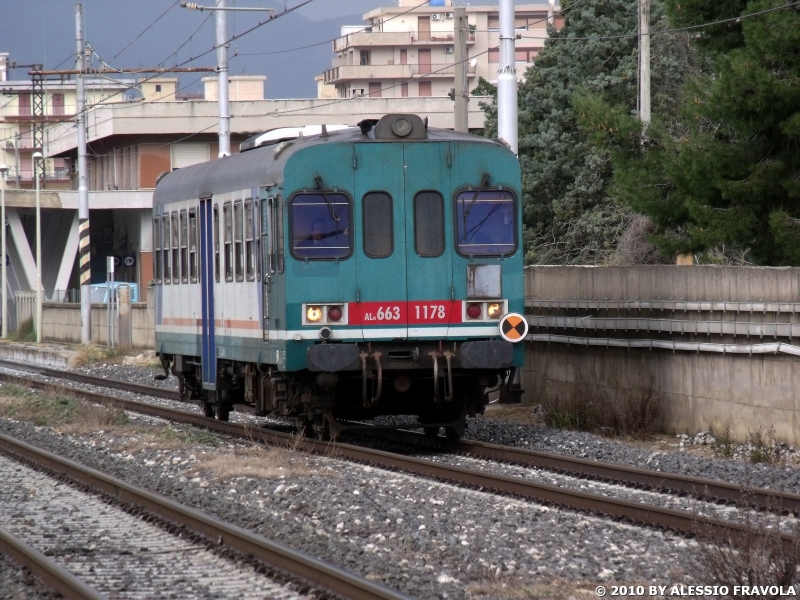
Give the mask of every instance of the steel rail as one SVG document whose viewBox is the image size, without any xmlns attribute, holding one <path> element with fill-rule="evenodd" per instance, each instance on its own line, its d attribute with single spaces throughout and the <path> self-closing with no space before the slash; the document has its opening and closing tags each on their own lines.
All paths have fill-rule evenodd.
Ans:
<svg viewBox="0 0 800 600">
<path fill-rule="evenodd" d="M 722 540 L 729 540 L 732 535 L 746 535 L 748 528 L 738 523 L 702 516 L 688 512 L 568 489 L 548 484 L 492 474 L 353 445 L 299 438 L 293 434 L 228 422 L 222 422 L 194 413 L 67 388 L 58 389 L 96 402 L 111 404 L 123 409 L 199 426 L 215 431 L 261 441 L 267 444 L 291 447 L 317 453 L 326 457 L 343 459 L 428 477 L 472 488 L 491 491 L 616 519 L 620 519 L 692 535 L 700 534 Z M 0 379 L 11 379 L 24 384 L 44 388 L 55 388 L 54 384 L 39 384 L 14 375 L 0 374 Z M 793 536 L 780 534 L 784 545 L 792 548 L 797 542 Z"/>
<path fill-rule="evenodd" d="M 785 512 L 800 515 L 800 494 L 763 488 L 750 488 L 718 480 L 651 470 L 552 453 L 548 453 L 470 440 L 461 440 L 452 448 L 461 453 L 487 460 L 501 461 L 638 487 L 669 493 L 683 493 L 760 509 Z M 180 400 L 176 391 L 66 371 L 26 365 L 0 359 L 0 364 L 39 373 L 55 378 L 67 379 L 104 387 L 129 391 L 175 400 Z M 193 424 L 208 427 L 206 419 L 202 418 Z M 87 399 L 106 401 L 89 395 Z M 124 407 L 128 410 L 137 410 L 131 407 Z M 409 432 L 403 432 L 412 435 L 422 435 Z M 163 418 L 171 418 L 164 413 Z M 238 431 L 227 431 L 234 434 Z"/>
<path fill-rule="evenodd" d="M 722 481 L 686 475 L 644 469 L 569 456 L 535 451 L 468 440 L 460 440 L 455 447 L 457 451 L 482 459 L 501 461 L 619 483 L 673 493 L 684 493 L 703 498 L 709 498 L 762 509 L 800 514 L 800 494 L 763 488 L 748 488 Z"/>
<path fill-rule="evenodd" d="M 27 568 L 41 581 L 47 586 L 56 591 L 67 600 L 105 600 L 106 597 L 73 575 L 54 561 L 16 537 L 0 526 L 0 552 L 10 557 L 17 563 Z"/>
<path fill-rule="evenodd" d="M 92 375 L 41 366 L 21 363 L 0 359 L 0 367 L 11 368 L 55 378 L 69 380 L 87 384 L 105 387 L 174 400 L 180 400 L 178 392 L 174 390 L 111 379 L 97 377 Z"/>
<path fill-rule="evenodd" d="M 185 506 L 171 499 L 139 487 L 0 433 L 0 448 L 49 470 L 57 472 L 123 502 L 136 506 L 172 522 L 186 527 L 195 532 L 252 556 L 276 568 L 335 594 L 355 600 L 411 600 L 408 596 L 375 582 L 370 581 L 336 566 L 206 514 L 199 510 Z"/>
</svg>

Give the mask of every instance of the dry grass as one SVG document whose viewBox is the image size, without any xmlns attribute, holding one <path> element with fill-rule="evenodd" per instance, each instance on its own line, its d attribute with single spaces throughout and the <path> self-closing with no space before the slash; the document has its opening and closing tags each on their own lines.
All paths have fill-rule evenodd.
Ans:
<svg viewBox="0 0 800 600">
<path fill-rule="evenodd" d="M 69 364 L 71 368 L 81 367 L 106 361 L 115 357 L 117 353 L 114 349 L 108 349 L 92 343 L 78 346 L 74 354 L 70 359 Z"/>
<path fill-rule="evenodd" d="M 528 425 L 533 425 L 541 423 L 541 417 L 536 411 L 536 407 L 528 405 L 508 405 L 492 404 L 487 406 L 484 417 L 488 419 L 506 422 L 517 423 L 522 423 Z"/>
<path fill-rule="evenodd" d="M 237 448 L 233 452 L 227 451 L 222 453 L 202 454 L 197 457 L 198 462 L 185 474 L 189 477 L 201 476 L 206 477 L 211 476 L 218 481 L 242 477 L 266 479 L 277 479 L 283 477 L 301 477 L 322 474 L 307 466 L 304 456 L 297 454 L 286 448 L 277 448 L 254 445 L 243 449 Z"/>
<path fill-rule="evenodd" d="M 483 581 L 471 583 L 465 587 L 467 598 L 477 600 L 581 600 L 598 599 L 594 589 L 598 583 L 581 585 L 574 582 L 555 580 L 548 582 L 531 582 L 529 578 L 504 578 L 500 580 L 490 578 Z"/>
<path fill-rule="evenodd" d="M 125 428 L 128 424 L 127 415 L 120 409 L 98 405 L 72 398 L 35 392 L 14 386 L 4 386 L 4 395 L 0 397 L 0 416 L 11 418 L 41 426 L 51 426 L 67 433 L 79 435 L 95 432 L 101 429 L 105 430 Z"/>
<path fill-rule="evenodd" d="M 800 566 L 800 541 L 796 541 L 791 545 L 784 543 L 780 535 L 781 516 L 767 520 L 761 515 L 755 519 L 748 516 L 743 532 L 731 532 L 724 541 L 715 540 L 708 532 L 701 531 L 698 536 L 697 548 L 694 554 L 696 576 L 702 579 L 704 585 L 728 585 L 733 591 L 733 586 L 780 586 L 797 585 L 800 581 L 798 570 Z M 793 532 L 796 540 L 800 540 L 800 529 L 796 525 Z M 731 598 L 741 598 L 732 593 Z"/>
<path fill-rule="evenodd" d="M 545 424 L 552 427 L 585 431 L 597 431 L 611 435 L 645 439 L 656 430 L 660 414 L 661 398 L 654 386 L 654 378 L 651 376 L 647 385 L 638 389 L 628 389 L 620 387 L 618 376 L 612 388 L 600 387 L 594 382 L 576 380 L 571 396 L 563 398 L 557 397 L 546 404 Z"/>
</svg>

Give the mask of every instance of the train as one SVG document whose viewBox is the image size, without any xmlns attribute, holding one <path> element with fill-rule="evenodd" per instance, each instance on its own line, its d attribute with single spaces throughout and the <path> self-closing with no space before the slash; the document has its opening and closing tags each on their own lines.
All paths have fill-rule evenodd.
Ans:
<svg viewBox="0 0 800 600">
<path fill-rule="evenodd" d="M 520 167 L 514 152 L 497 140 L 432 127 L 416 114 L 388 114 L 350 126 L 300 126 L 270 130 L 242 142 L 239 153 L 166 173 L 157 182 L 153 204 L 153 238 L 156 352 L 166 373 L 177 377 L 182 398 L 199 402 L 206 416 L 226 420 L 234 406 L 247 405 L 258 415 L 274 414 L 294 420 L 309 435 L 325 439 L 383 416 L 406 416 L 430 435 L 462 436 L 467 417 L 484 411 L 490 390 L 509 385 L 523 361 L 522 337 L 507 317 L 524 313 Z"/>
</svg>

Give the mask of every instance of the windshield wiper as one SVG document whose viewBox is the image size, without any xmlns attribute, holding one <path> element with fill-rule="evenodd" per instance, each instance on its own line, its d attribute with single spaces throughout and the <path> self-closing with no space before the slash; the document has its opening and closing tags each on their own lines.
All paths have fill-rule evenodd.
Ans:
<svg viewBox="0 0 800 600">
<path fill-rule="evenodd" d="M 462 197 L 462 214 L 464 235 L 463 240 L 466 241 L 467 223 L 467 219 L 472 209 L 480 194 L 488 184 L 490 175 L 487 171 L 483 176 L 478 188 L 467 206 L 464 205 L 464 200 Z"/>
<path fill-rule="evenodd" d="M 327 196 L 321 176 L 315 176 L 315 188 L 320 191 L 325 201 L 330 213 L 332 219 L 338 224 L 340 220 L 340 218 L 336 212 L 332 204 L 329 200 Z"/>
</svg>

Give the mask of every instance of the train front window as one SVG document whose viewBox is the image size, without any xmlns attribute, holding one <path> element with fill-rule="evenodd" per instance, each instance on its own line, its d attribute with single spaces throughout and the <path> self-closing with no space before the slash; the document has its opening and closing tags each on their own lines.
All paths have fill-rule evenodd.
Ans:
<svg viewBox="0 0 800 600">
<path fill-rule="evenodd" d="M 414 220 L 415 250 L 420 257 L 433 257 L 440 256 L 444 251 L 444 200 L 440 193 L 433 191 L 423 191 L 414 196 Z"/>
<path fill-rule="evenodd" d="M 351 253 L 350 212 L 350 205 L 348 197 L 340 193 L 317 192 L 296 194 L 291 201 L 291 222 L 292 255 L 300 259 L 340 259 L 348 257 Z"/>
<path fill-rule="evenodd" d="M 515 199 L 511 192 L 504 190 L 465 190 L 456 195 L 456 243 L 459 254 L 466 256 L 497 256 L 514 254 L 516 247 Z"/>
<path fill-rule="evenodd" d="M 363 197 L 363 235 L 364 253 L 371 258 L 382 258 L 390 256 L 393 251 L 393 235 L 392 202 L 391 196 L 383 192 L 370 192 Z"/>
</svg>

